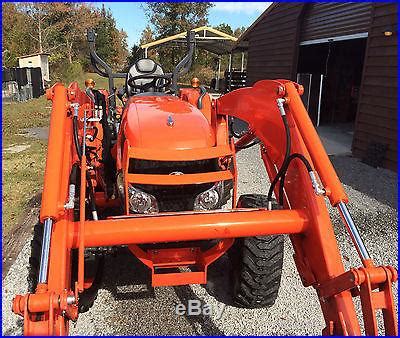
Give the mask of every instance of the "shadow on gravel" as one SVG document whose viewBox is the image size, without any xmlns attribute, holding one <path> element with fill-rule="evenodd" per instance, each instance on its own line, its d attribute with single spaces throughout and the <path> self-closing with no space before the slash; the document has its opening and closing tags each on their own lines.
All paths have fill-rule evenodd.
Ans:
<svg viewBox="0 0 400 338">
<path fill-rule="evenodd" d="M 185 314 L 185 318 L 192 327 L 195 332 L 198 332 L 198 325 L 200 325 L 201 329 L 200 335 L 215 336 L 224 336 L 224 333 L 218 329 L 218 328 L 213 322 L 209 316 L 202 314 L 194 316 L 186 315 Z M 173 288 L 181 303 L 187 305 L 189 300 L 199 300 L 203 306 L 206 305 L 204 301 L 198 298 L 189 286 L 178 286 Z"/>
<path fill-rule="evenodd" d="M 101 288 L 107 290 L 111 293 L 115 300 L 135 300 L 140 299 L 155 298 L 154 291 L 150 284 L 150 274 L 148 268 L 143 264 L 126 249 L 121 249 L 115 257 L 106 256 L 104 269 L 104 273 Z"/>
<path fill-rule="evenodd" d="M 209 266 L 207 274 L 208 278 L 208 282 L 204 287 L 209 295 L 213 297 L 218 301 L 226 305 L 234 306 L 232 290 L 233 290 L 233 287 L 231 279 L 231 267 L 229 257 L 225 254 L 220 258 Z"/>
<path fill-rule="evenodd" d="M 398 189 L 397 174 L 386 169 L 378 168 L 374 168 L 361 162 L 360 160 L 350 156 L 330 156 L 331 161 L 333 164 L 342 183 L 352 187 L 352 188 L 373 198 L 384 204 L 388 205 L 397 210 L 397 195 Z"/>
<path fill-rule="evenodd" d="M 151 277 L 149 269 L 143 264 L 126 249 L 120 249 L 115 257 L 109 256 L 105 257 L 104 275 L 102 281 L 101 288 L 110 292 L 115 300 L 127 300 L 152 299 L 156 298 L 154 291 L 150 284 Z M 207 292 L 213 295 L 218 295 L 218 300 L 227 304 L 231 303 L 231 297 L 225 291 L 230 289 L 226 284 L 229 278 L 221 269 L 229 271 L 228 262 L 220 263 L 218 260 L 209 270 L 209 281 L 206 287 Z M 203 335 L 211 335 L 222 336 L 225 334 L 218 329 L 209 316 L 201 314 L 194 316 L 185 315 L 185 319 L 192 327 L 194 332 L 199 332 Z M 187 305 L 189 300 L 198 300 L 203 304 L 205 303 L 195 295 L 190 286 L 177 286 L 172 288 L 179 299 L 180 303 Z M 224 260 L 223 256 L 220 260 Z"/>
</svg>

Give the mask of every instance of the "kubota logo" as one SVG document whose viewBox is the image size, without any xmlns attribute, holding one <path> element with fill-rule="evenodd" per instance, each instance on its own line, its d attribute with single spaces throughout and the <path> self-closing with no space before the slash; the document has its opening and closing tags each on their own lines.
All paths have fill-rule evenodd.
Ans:
<svg viewBox="0 0 400 338">
<path fill-rule="evenodd" d="M 167 125 L 171 127 L 174 126 L 174 120 L 172 116 L 173 115 L 169 115 L 167 119 Z"/>
<path fill-rule="evenodd" d="M 173 171 L 175 172 L 172 172 L 168 175 L 182 175 L 185 173 L 178 171 Z"/>
</svg>

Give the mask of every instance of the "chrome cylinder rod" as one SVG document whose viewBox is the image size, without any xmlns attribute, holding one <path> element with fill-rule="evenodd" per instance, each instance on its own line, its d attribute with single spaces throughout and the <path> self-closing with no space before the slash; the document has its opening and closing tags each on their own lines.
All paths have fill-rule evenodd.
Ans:
<svg viewBox="0 0 400 338">
<path fill-rule="evenodd" d="M 359 233 L 347 208 L 346 204 L 343 202 L 339 202 L 337 206 L 343 221 L 349 233 L 355 247 L 362 261 L 369 260 L 370 258 L 369 254 Z"/>
<path fill-rule="evenodd" d="M 83 133 L 82 150 L 82 154 L 86 154 L 86 145 L 87 127 L 87 117 L 86 110 L 84 110 L 83 127 Z"/>
<path fill-rule="evenodd" d="M 53 223 L 53 219 L 47 218 L 44 222 L 44 227 L 42 245 L 40 264 L 40 268 L 39 272 L 38 283 L 47 283 L 48 274 L 49 256 L 51 237 Z"/>
</svg>

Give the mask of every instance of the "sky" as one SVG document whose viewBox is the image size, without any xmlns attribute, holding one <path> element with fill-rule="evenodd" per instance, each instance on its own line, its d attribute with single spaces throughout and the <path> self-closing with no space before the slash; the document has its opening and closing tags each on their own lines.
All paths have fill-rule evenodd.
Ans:
<svg viewBox="0 0 400 338">
<path fill-rule="evenodd" d="M 215 2 L 209 13 L 209 25 L 214 26 L 224 23 L 229 24 L 233 30 L 242 26 L 249 27 L 258 17 L 272 2 Z M 124 30 L 128 35 L 128 44 L 129 48 L 139 41 L 141 33 L 148 23 L 141 5 L 145 3 L 141 2 L 96 2 L 96 6 L 101 7 L 103 3 L 104 3 L 105 7 L 111 10 L 115 19 L 116 19 L 117 27 Z"/>
</svg>

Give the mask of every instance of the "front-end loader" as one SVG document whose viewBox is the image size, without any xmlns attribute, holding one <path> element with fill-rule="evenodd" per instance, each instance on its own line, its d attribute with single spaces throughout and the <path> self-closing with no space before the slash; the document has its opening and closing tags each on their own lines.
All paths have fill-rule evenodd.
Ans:
<svg viewBox="0 0 400 338">
<path fill-rule="evenodd" d="M 83 91 L 75 81 L 67 87 L 57 82 L 47 93 L 47 98 L 52 101 L 47 158 L 39 224 L 35 225 L 29 271 L 29 293 L 14 297 L 12 310 L 24 320 L 24 335 L 67 335 L 70 321 L 74 321 L 94 304 L 106 255 L 116 253 L 118 247 L 125 247 L 150 269 L 152 287 L 207 283 L 207 268 L 226 253 L 232 261 L 233 297 L 238 307 L 253 308 L 272 306 L 277 298 L 281 277 L 283 257 L 283 235 L 288 234 L 295 252 L 294 260 L 303 285 L 315 287 L 325 321 L 324 335 L 360 335 L 361 331 L 352 297 L 360 297 L 366 335 L 378 335 L 377 311 L 382 310 L 386 335 L 397 335 L 397 324 L 391 284 L 397 280 L 397 271 L 391 266 L 375 266 L 362 240 L 347 207 L 348 198 L 301 100 L 302 86 L 286 79 L 264 80 L 213 99 L 195 79 L 191 87 L 179 88 L 178 79 L 190 69 L 195 47 L 194 32 L 187 33 L 187 53 L 171 73 L 165 73 L 161 65 L 148 58 L 140 59 L 125 73 L 115 73 L 95 52 L 95 32 L 89 30 L 88 39 L 92 63 L 97 72 L 109 80 L 109 90 L 97 90 L 93 81 L 87 81 Z M 238 174 L 235 154 L 251 146 L 257 146 L 270 180 L 268 195 L 249 194 L 237 196 Z M 337 209 L 360 257 L 362 266 L 345 272 L 326 204 L 326 199 Z M 248 122 L 248 130 L 238 135 L 230 123 L 236 118 Z M 119 89 L 114 86 L 115 78 L 125 78 L 125 86 Z"/>
</svg>

